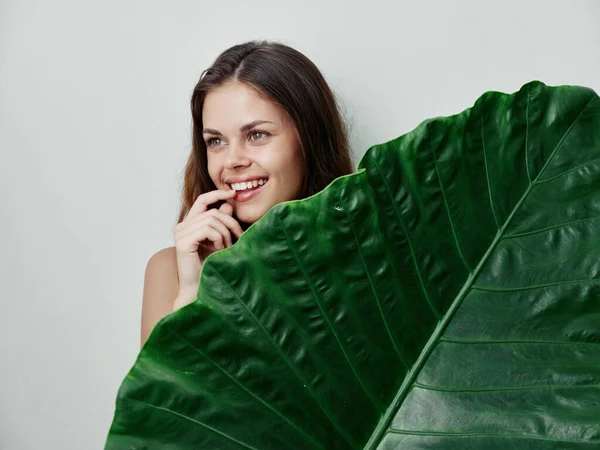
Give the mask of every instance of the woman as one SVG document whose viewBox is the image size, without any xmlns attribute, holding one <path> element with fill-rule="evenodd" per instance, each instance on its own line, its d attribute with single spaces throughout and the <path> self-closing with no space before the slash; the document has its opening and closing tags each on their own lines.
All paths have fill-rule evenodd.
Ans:
<svg viewBox="0 0 600 450">
<path fill-rule="evenodd" d="M 175 246 L 160 250 L 150 258 L 146 268 L 143 295 L 141 334 L 142 346 L 157 322 L 167 314 L 195 300 L 198 287 L 201 264 L 209 254 L 231 246 L 247 227 L 261 217 L 274 205 L 285 201 L 305 198 L 320 191 L 336 178 L 354 172 L 349 150 L 347 134 L 334 95 L 317 67 L 300 52 L 280 43 L 264 41 L 251 41 L 225 50 L 202 75 L 194 90 L 191 100 L 193 125 L 192 148 L 186 167 L 181 211 L 175 230 Z"/>
</svg>

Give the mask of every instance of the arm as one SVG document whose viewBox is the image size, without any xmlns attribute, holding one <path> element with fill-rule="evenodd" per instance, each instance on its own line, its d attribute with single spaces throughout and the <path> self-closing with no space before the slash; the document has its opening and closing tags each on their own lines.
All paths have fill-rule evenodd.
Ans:
<svg viewBox="0 0 600 450">
<path fill-rule="evenodd" d="M 170 247 L 161 250 L 154 254 L 147 263 L 144 280 L 142 309 L 141 320 L 141 346 L 145 345 L 144 344 L 157 322 L 165 316 L 173 311 L 173 305 L 178 294 L 179 286 L 177 271 L 177 265 L 175 247 Z"/>
</svg>

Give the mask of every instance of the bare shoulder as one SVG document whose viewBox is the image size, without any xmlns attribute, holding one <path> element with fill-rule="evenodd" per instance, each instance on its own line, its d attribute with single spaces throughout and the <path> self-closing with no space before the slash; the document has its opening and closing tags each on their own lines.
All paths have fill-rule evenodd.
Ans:
<svg viewBox="0 0 600 450">
<path fill-rule="evenodd" d="M 161 258 L 170 257 L 175 258 L 176 256 L 176 251 L 175 246 L 171 246 L 171 247 L 164 248 L 158 251 L 152 255 L 151 259 L 154 258 Z"/>
<path fill-rule="evenodd" d="M 152 255 L 147 263 L 145 275 L 145 284 L 149 283 L 155 288 L 157 282 L 164 288 L 170 288 L 170 290 L 178 290 L 179 285 L 177 265 L 176 250 L 174 246 L 171 247 L 163 248 Z"/>
<path fill-rule="evenodd" d="M 152 268 L 160 267 L 162 269 L 169 269 L 173 270 L 177 272 L 176 250 L 174 246 L 171 247 L 163 248 L 152 255 L 149 260 L 147 265 L 147 269 Z"/>
<path fill-rule="evenodd" d="M 173 304 L 178 293 L 179 287 L 176 254 L 175 246 L 161 249 L 152 255 L 149 259 L 145 269 L 142 306 L 141 331 L 141 343 L 143 344 L 158 321 L 168 314 L 173 311 Z"/>
<path fill-rule="evenodd" d="M 167 283 L 172 285 L 178 289 L 179 283 L 177 265 L 176 250 L 174 246 L 171 247 L 163 248 L 152 255 L 147 263 L 145 277 L 146 278 L 145 282 L 152 281 L 155 279 L 159 279 L 163 283 Z"/>
</svg>

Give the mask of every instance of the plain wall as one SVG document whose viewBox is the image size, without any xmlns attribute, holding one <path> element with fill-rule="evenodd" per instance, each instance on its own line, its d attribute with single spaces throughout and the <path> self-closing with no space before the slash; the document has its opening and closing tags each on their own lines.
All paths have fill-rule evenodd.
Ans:
<svg viewBox="0 0 600 450">
<path fill-rule="evenodd" d="M 469 107 L 487 90 L 514 92 L 534 78 L 550 85 L 577 84 L 600 90 L 600 2 L 592 0 L 428 1 L 203 1 L 150 1 L 0 0 L 0 416 L 0 450 L 102 449 L 113 417 L 116 392 L 139 352 L 141 303 L 144 269 L 151 254 L 173 244 L 184 165 L 190 150 L 190 95 L 202 71 L 226 48 L 253 38 L 277 39 L 302 51 L 316 63 L 341 99 L 351 130 L 351 146 L 357 162 L 368 147 L 408 132 L 426 118 L 457 113 Z"/>
</svg>

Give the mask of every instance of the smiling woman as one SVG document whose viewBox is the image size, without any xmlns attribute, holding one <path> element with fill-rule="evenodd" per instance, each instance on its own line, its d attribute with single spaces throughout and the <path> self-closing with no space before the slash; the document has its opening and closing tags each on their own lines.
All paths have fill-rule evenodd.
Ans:
<svg viewBox="0 0 600 450">
<path fill-rule="evenodd" d="M 175 230 L 175 246 L 160 250 L 151 257 L 146 267 L 142 310 L 141 341 L 142 346 L 158 321 L 167 314 L 193 301 L 197 293 L 202 263 L 213 252 L 230 247 L 243 232 L 275 205 L 285 201 L 305 198 L 319 192 L 336 178 L 354 172 L 354 167 L 350 156 L 347 133 L 335 96 L 318 68 L 302 53 L 284 44 L 266 41 L 250 41 L 227 49 L 202 73 L 191 97 L 192 129 L 192 150 L 186 166 L 181 208 Z"/>
<path fill-rule="evenodd" d="M 205 98 L 202 115 L 203 123 L 209 127 L 202 130 L 207 149 L 207 166 L 210 177 L 217 189 L 237 191 L 235 197 L 226 201 L 233 206 L 233 215 L 244 224 L 251 224 L 264 215 L 274 205 L 283 201 L 299 198 L 301 194 L 303 177 L 306 172 L 300 142 L 294 125 L 281 106 L 260 96 L 255 89 L 242 82 L 231 81 L 213 90 Z"/>
</svg>

